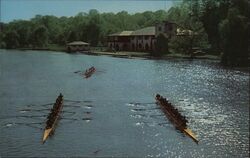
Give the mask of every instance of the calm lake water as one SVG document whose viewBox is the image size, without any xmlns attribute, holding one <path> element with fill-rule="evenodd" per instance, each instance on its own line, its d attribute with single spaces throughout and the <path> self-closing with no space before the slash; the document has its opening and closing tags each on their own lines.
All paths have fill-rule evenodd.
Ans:
<svg viewBox="0 0 250 158">
<path fill-rule="evenodd" d="M 183 60 L 156 60 L 126 59 L 103 56 L 72 55 L 58 52 L 34 51 L 0 50 L 0 157 L 11 156 L 59 157 L 67 156 L 102 157 L 224 157 L 249 157 L 249 73 L 236 70 L 221 68 L 216 61 L 197 60 L 193 61 Z M 168 98 L 189 120 L 189 126 L 197 136 L 200 141 L 198 145 L 182 133 L 176 130 L 154 103 L 154 97 L 156 92 Z M 41 144 L 45 119 L 51 106 L 60 92 L 64 95 L 65 101 L 64 111 L 53 136 L 48 139 L 45 144 Z M 86 80 L 77 71 L 82 71 L 94 65 L 98 71 Z"/>
</svg>

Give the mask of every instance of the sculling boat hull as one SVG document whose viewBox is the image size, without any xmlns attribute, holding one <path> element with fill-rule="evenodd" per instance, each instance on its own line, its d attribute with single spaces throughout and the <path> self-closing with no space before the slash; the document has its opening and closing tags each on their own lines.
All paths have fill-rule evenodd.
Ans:
<svg viewBox="0 0 250 158">
<path fill-rule="evenodd" d="M 48 138 L 50 135 L 55 129 L 56 124 L 59 118 L 59 116 L 63 107 L 63 101 L 62 101 L 59 109 L 56 117 L 51 128 L 47 129 L 45 128 L 42 141 L 44 144 L 45 142 Z"/>
<path fill-rule="evenodd" d="M 84 74 L 86 79 L 87 78 L 88 78 L 92 76 L 92 74 L 97 70 L 94 69 L 90 71 L 89 71 Z"/>
<path fill-rule="evenodd" d="M 42 139 L 43 143 L 44 143 L 47 139 L 52 131 L 52 128 L 48 129 L 45 129 L 43 137 L 43 141 Z"/>
<path fill-rule="evenodd" d="M 195 135 L 191 130 L 192 129 L 187 128 L 182 131 L 191 138 L 194 139 L 192 140 L 198 144 L 198 141 Z"/>
<path fill-rule="evenodd" d="M 178 120 L 174 118 L 174 117 L 164 106 L 160 101 L 156 99 L 157 103 L 161 108 L 163 112 L 169 119 L 174 125 L 177 129 L 184 133 L 191 138 L 194 142 L 198 144 L 198 141 L 195 135 L 192 131 L 192 130 L 186 127 L 186 124 L 185 126 L 181 125 L 180 124 Z"/>
</svg>

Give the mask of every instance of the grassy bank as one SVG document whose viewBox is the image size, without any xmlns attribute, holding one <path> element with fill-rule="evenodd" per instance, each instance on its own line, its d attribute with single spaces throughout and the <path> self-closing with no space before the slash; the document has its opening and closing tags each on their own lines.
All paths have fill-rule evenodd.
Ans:
<svg viewBox="0 0 250 158">
<path fill-rule="evenodd" d="M 146 52 L 137 52 L 121 51 L 117 52 L 99 51 L 91 51 L 91 53 L 87 53 L 85 54 L 94 55 L 107 55 L 115 57 L 130 58 L 139 58 L 156 59 L 166 59 L 164 60 L 171 59 L 205 59 L 216 60 L 220 60 L 220 56 L 210 55 L 208 54 L 200 56 L 195 56 L 191 58 L 190 55 L 180 54 L 174 53 L 168 54 L 158 57 L 152 56 L 150 53 Z"/>
<path fill-rule="evenodd" d="M 17 48 L 15 49 L 24 50 L 38 50 L 47 51 L 45 50 L 50 51 L 59 51 L 66 52 L 66 50 L 65 46 L 62 46 L 54 44 L 48 44 L 47 46 L 41 47 L 25 47 Z"/>
<path fill-rule="evenodd" d="M 174 58 L 189 59 L 206 59 L 215 60 L 219 60 L 221 59 L 220 56 L 213 55 L 207 54 L 203 55 L 199 55 L 192 57 L 189 55 L 182 54 L 176 53 L 173 53 L 165 55 L 164 54 L 163 58 Z"/>
<path fill-rule="evenodd" d="M 91 47 L 91 51 L 81 52 L 82 54 L 95 55 L 106 55 L 115 57 L 128 58 L 136 58 L 155 59 L 166 59 L 164 60 L 173 59 L 205 59 L 216 60 L 220 60 L 220 56 L 206 54 L 201 56 L 195 56 L 191 58 L 190 55 L 187 55 L 178 53 L 174 53 L 166 54 L 162 56 L 158 57 L 152 56 L 151 53 L 147 52 L 141 52 L 123 51 L 112 52 L 110 51 L 105 51 L 104 52 L 105 48 L 100 49 L 99 47 Z M 47 46 L 41 47 L 28 47 L 18 48 L 16 49 L 23 50 L 32 50 L 51 51 L 65 52 L 67 51 L 65 46 L 63 46 L 55 44 L 48 44 Z"/>
</svg>

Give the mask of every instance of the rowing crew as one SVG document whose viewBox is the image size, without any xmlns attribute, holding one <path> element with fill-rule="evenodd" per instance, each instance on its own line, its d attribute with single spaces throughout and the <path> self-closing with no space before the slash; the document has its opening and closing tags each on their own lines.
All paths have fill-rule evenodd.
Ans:
<svg viewBox="0 0 250 158">
<path fill-rule="evenodd" d="M 85 74 L 87 74 L 91 72 L 95 71 L 95 67 L 91 66 L 93 67 L 91 67 L 85 71 Z"/>
<path fill-rule="evenodd" d="M 183 126 L 184 125 L 189 121 L 187 119 L 186 121 L 186 117 L 181 115 L 178 110 L 179 109 L 174 108 L 171 104 L 166 98 L 164 98 L 158 94 L 156 96 L 156 100 L 159 100 L 162 105 L 166 108 L 167 108 L 167 110 L 171 112 L 174 116 L 175 117 L 183 122 Z"/>
<path fill-rule="evenodd" d="M 59 111 L 60 107 L 62 103 L 63 96 L 60 92 L 60 94 L 56 100 L 55 104 L 54 102 L 53 108 L 52 108 L 50 113 L 47 118 L 46 125 L 46 129 L 47 129 L 51 128 L 54 122 Z"/>
</svg>

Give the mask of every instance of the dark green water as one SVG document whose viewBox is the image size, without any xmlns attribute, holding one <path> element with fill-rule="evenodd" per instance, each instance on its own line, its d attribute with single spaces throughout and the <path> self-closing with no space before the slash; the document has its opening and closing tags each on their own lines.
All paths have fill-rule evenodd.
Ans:
<svg viewBox="0 0 250 158">
<path fill-rule="evenodd" d="M 11 156 L 59 157 L 66 156 L 107 157 L 201 157 L 249 157 L 249 74 L 241 71 L 221 68 L 216 61 L 204 61 L 172 60 L 168 61 L 156 60 L 125 59 L 102 56 L 73 55 L 61 53 L 34 51 L 12 51 L 0 50 L 0 157 Z M 200 141 L 197 146 L 190 138 L 177 131 L 161 112 L 154 103 L 154 96 L 157 92 L 168 98 L 189 120 L 189 126 L 197 136 Z M 76 103 L 77 107 L 64 107 L 63 119 L 59 121 L 55 133 L 45 144 L 41 143 L 43 131 L 45 118 L 51 106 L 41 106 L 41 104 L 53 103 L 60 92 L 69 100 L 81 100 L 86 102 Z M 91 77 L 86 80 L 80 75 L 73 72 L 80 70 L 82 71 L 94 65 L 98 71 Z M 64 104 L 73 105 L 71 101 Z M 67 118 L 76 119 L 78 120 L 67 120 Z M 28 126 L 33 124 L 36 128 L 32 127 Z"/>
</svg>

